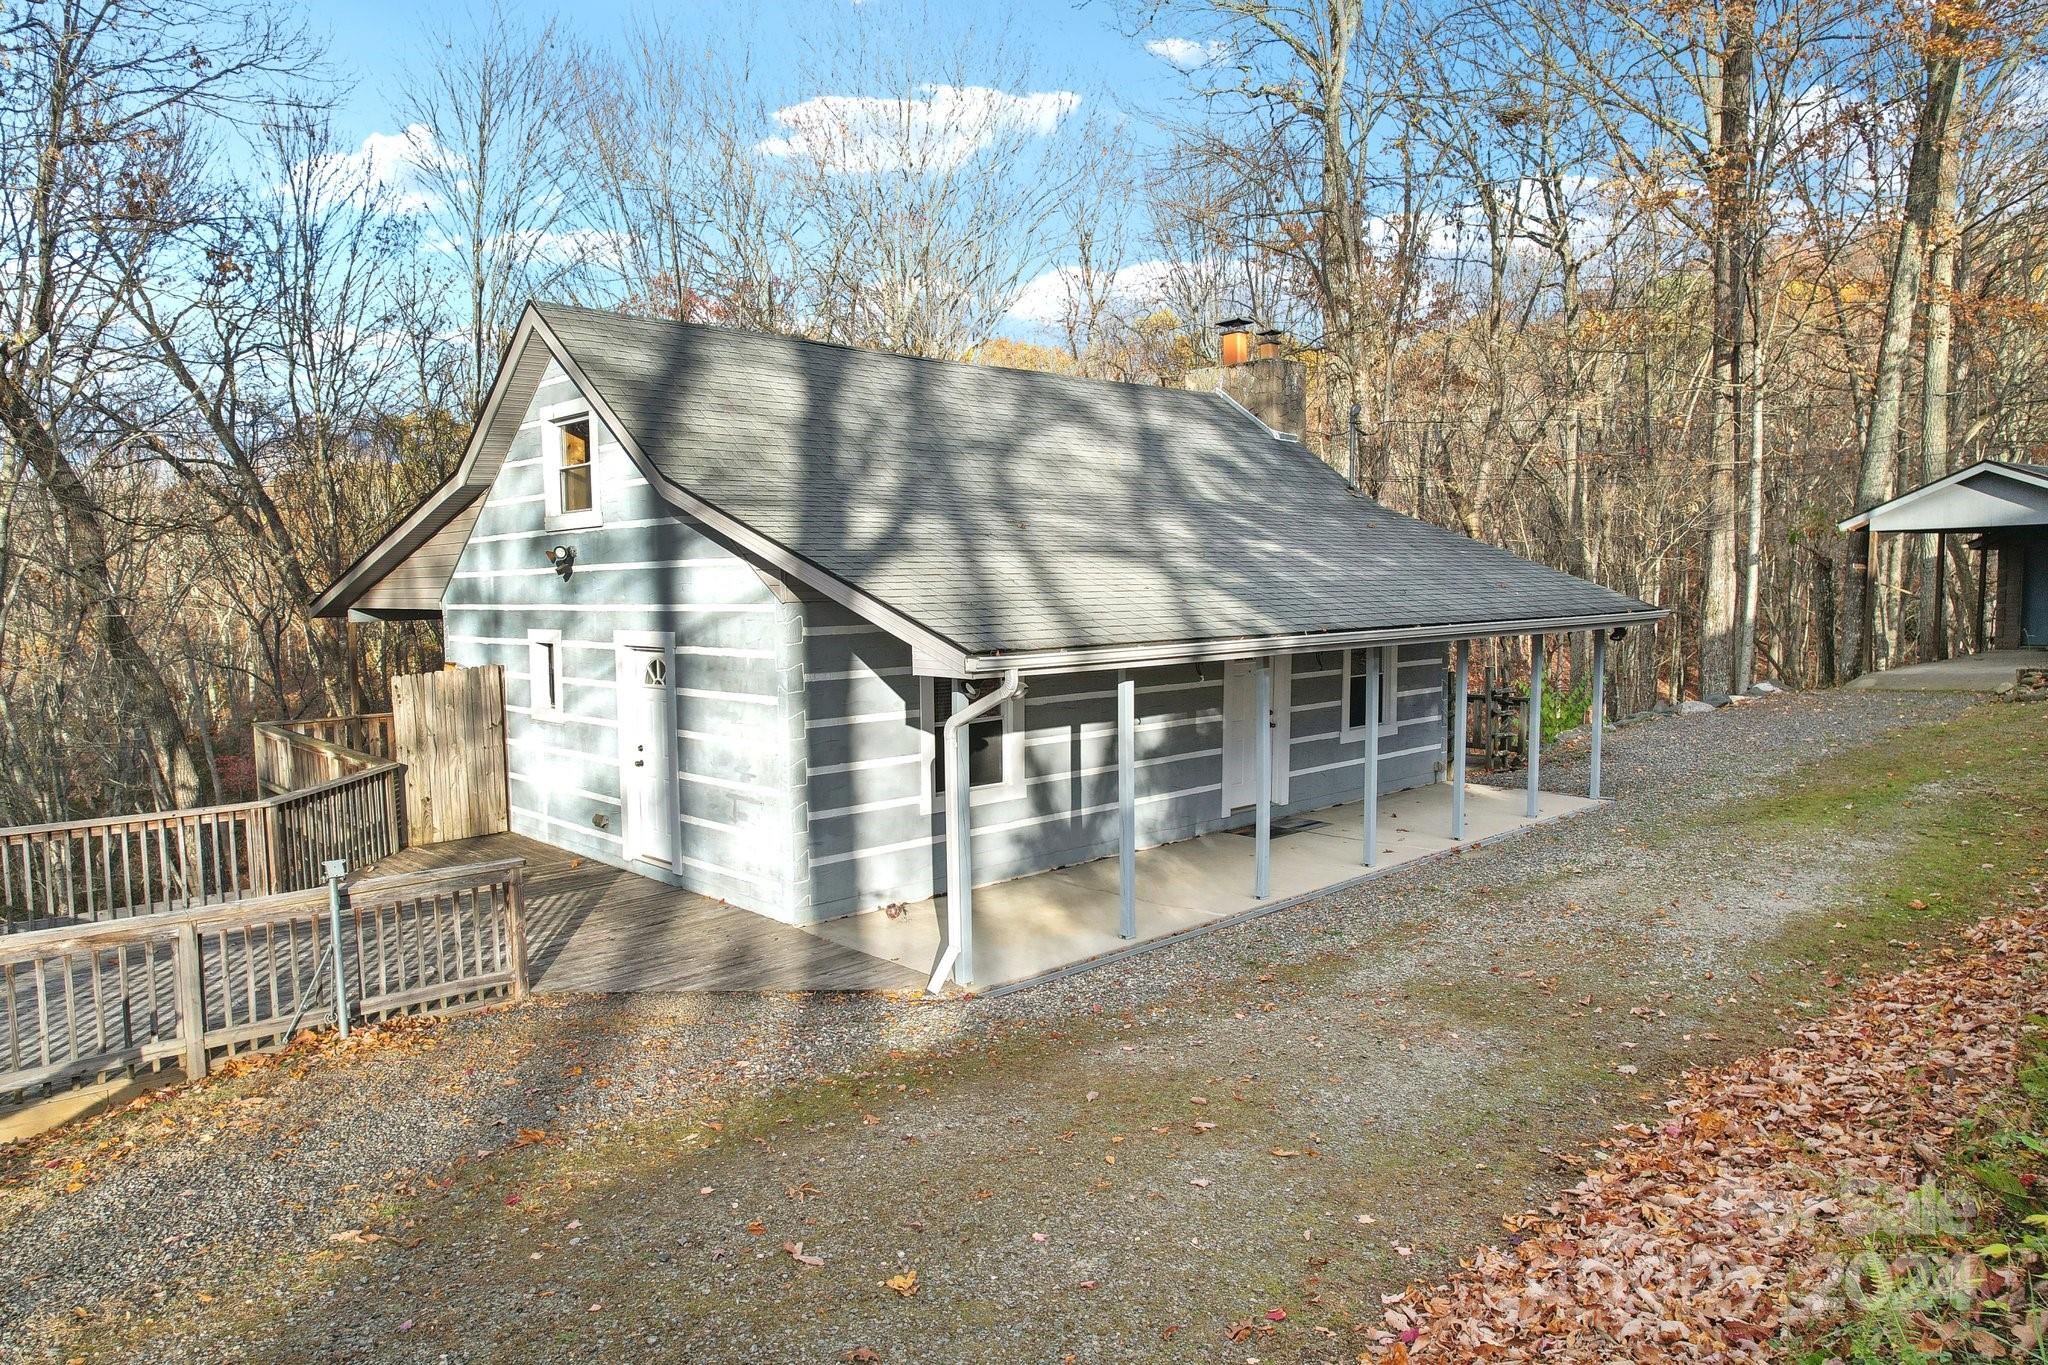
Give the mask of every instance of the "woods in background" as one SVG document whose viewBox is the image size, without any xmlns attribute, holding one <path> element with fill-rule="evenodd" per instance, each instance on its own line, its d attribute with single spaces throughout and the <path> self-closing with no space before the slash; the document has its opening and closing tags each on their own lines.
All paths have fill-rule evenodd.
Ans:
<svg viewBox="0 0 2048 1365">
<path fill-rule="evenodd" d="M 1838 518 L 1972 459 L 2038 458 L 2048 304 L 2040 34 L 2045 0 L 1976 0 L 1907 9 L 1855 0 L 1690 5 L 1554 0 L 1116 0 L 1109 12 L 1179 74 L 1182 95 L 1161 110 L 1070 87 L 1007 38 L 910 7 L 824 7 L 800 30 L 705 29 L 653 10 L 617 44 L 496 9 L 446 21 L 388 94 L 393 132 L 357 143 L 333 131 L 339 86 L 290 9 L 236 0 L 55 0 L 5 9 L 0 217 L 9 269 L 0 399 L 0 824 L 245 795 L 248 721 L 378 705 L 385 676 L 438 662 L 429 626 L 374 625 L 358 646 L 306 614 L 311 597 L 454 466 L 522 304 L 532 295 L 923 354 L 1162 384 L 1213 362 L 1217 318 L 1243 312 L 1288 331 L 1311 372 L 1310 445 L 1343 470 L 1355 441 L 1367 490 L 1392 506 L 1675 608 L 1668 625 L 1615 648 L 1616 702 L 1840 680 L 1864 650 L 1893 663 L 1969 640 L 1980 586 L 1956 545 L 1940 596 L 1931 536 L 1885 545 L 1872 611 Z M 761 41 L 794 48 L 790 76 L 760 77 Z"/>
</svg>

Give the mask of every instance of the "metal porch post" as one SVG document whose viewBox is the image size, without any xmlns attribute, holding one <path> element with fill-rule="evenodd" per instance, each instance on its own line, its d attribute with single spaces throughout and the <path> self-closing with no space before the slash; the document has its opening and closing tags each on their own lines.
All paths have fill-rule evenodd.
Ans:
<svg viewBox="0 0 2048 1365">
<path fill-rule="evenodd" d="M 1120 899 L 1119 934 L 1124 939 L 1134 939 L 1136 931 L 1135 891 L 1136 872 L 1135 863 L 1135 679 L 1126 673 L 1119 676 L 1117 684 L 1117 735 L 1116 744 L 1119 800 L 1119 881 Z"/>
<path fill-rule="evenodd" d="M 1602 748 L 1604 729 L 1604 699 L 1607 635 L 1604 630 L 1595 630 L 1593 636 L 1590 716 L 1589 797 L 1599 799 L 1601 794 Z"/>
<path fill-rule="evenodd" d="M 1542 738 L 1542 698 L 1544 675 L 1544 638 L 1540 635 L 1531 636 L 1531 677 L 1527 705 L 1526 735 L 1527 749 L 1527 791 L 1526 816 L 1535 820 L 1539 812 L 1540 757 Z"/>
<path fill-rule="evenodd" d="M 1465 830 L 1466 773 L 1468 738 L 1468 703 L 1469 669 L 1471 641 L 1459 640 L 1457 647 L 1452 704 L 1454 712 L 1451 781 L 1451 805 L 1450 838 L 1455 841 L 1463 839 Z"/>
<path fill-rule="evenodd" d="M 1264 899 L 1269 895 L 1270 873 L 1272 730 L 1272 679 L 1270 659 L 1264 659 L 1255 670 L 1255 871 L 1254 894 L 1256 899 Z"/>
<path fill-rule="evenodd" d="M 1381 650 L 1377 647 L 1366 649 L 1366 691 L 1363 769 L 1363 810 L 1362 814 L 1363 864 L 1369 868 L 1377 866 L 1377 809 L 1379 802 L 1379 720 L 1384 683 L 1381 666 Z"/>
</svg>

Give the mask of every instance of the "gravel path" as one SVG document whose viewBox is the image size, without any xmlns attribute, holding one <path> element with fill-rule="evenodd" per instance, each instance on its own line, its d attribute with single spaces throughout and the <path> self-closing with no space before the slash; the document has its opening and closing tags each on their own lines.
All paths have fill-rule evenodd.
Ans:
<svg viewBox="0 0 2048 1365">
<path fill-rule="evenodd" d="M 1062 1134 L 1011 1147 L 1041 1101 L 1047 1115 L 1093 1101 L 1072 1056 L 963 1100 L 947 1059 L 978 1066 L 993 1046 L 1029 1057 L 1074 1029 L 1088 1063 L 1131 1082 L 1128 1119 L 1163 1102 L 1138 1082 L 1192 1066 L 1233 1077 L 1240 1104 L 1316 1114 L 1378 1161 L 1444 1120 L 1439 1098 L 1494 1086 L 1498 1021 L 1443 1023 L 1470 1002 L 1436 1000 L 1431 985 L 1462 973 L 1513 977 L 1512 963 L 1627 944 L 1629 971 L 1713 979 L 1709 963 L 1732 959 L 1842 874 L 1840 852 L 1756 867 L 1715 867 L 1711 851 L 1646 838 L 1692 812 L 1770 786 L 1787 768 L 1869 741 L 1877 731 L 1932 724 L 1954 715 L 1969 699 L 1880 692 L 1777 696 L 1696 717 L 1652 718 L 1610 733 L 1606 751 L 1607 808 L 1470 855 L 1399 870 L 1350 891 L 1001 1000 L 949 1003 L 865 997 L 640 996 L 546 1001 L 430 1025 L 370 1031 L 148 1100 L 0 1158 L 0 1358 L 55 1358 L 53 1319 L 132 1323 L 138 1314 L 189 1309 L 195 1294 L 292 1258 L 325 1258 L 351 1246 L 333 1241 L 456 1191 L 555 1172 L 610 1172 L 620 1226 L 651 1272 L 689 1258 L 689 1296 L 732 1305 L 725 1320 L 706 1327 L 701 1306 L 642 1335 L 595 1310 L 564 1357 L 687 1347 L 693 1358 L 832 1357 L 887 1334 L 851 1310 L 830 1356 L 816 1350 L 844 1285 L 820 1299 L 826 1319 L 739 1301 L 759 1288 L 728 1281 L 791 1262 L 774 1251 L 733 1256 L 732 1233 L 672 1220 L 697 1217 L 697 1188 L 635 1188 L 648 1143 L 714 1142 L 731 1107 L 820 1079 L 856 1089 L 878 1076 L 901 1088 L 872 1135 L 919 1142 L 934 1164 L 897 1192 L 809 1110 L 790 1111 L 797 1139 L 701 1200 L 704 1212 L 805 1205 L 804 1172 L 826 1191 L 858 1185 L 881 1203 L 792 1225 L 838 1232 L 842 1258 L 878 1266 L 871 1287 L 913 1234 L 855 1231 L 876 1209 L 925 1210 L 943 1181 L 1003 1151 L 1017 1199 L 1036 1173 L 1048 1236 L 1074 1243 L 1061 1284 L 1091 1284 L 1122 1265 L 1118 1237 L 1145 1237 L 1141 1255 L 1194 1283 L 1214 1258 L 1182 1266 L 1133 1203 L 1124 1232 L 1044 1204 L 1075 1172 L 1042 1165 Z M 414 1330 L 364 1306 L 405 1300 L 396 1286 L 466 1286 L 481 1296 L 457 1316 L 469 1318 L 496 1290 L 476 1283 L 479 1242 L 516 1234 L 493 1228 L 428 1243 L 401 1276 L 377 1266 L 323 1291 L 364 1309 L 350 1335 L 294 1342 L 295 1349 L 443 1360 L 491 1353 L 390 1335 Z M 1043 1249 L 1021 1222 L 959 1252 L 957 1282 L 1000 1281 L 1012 1259 Z M 1328 1043 L 1345 1056 L 1346 1085 L 1315 1086 L 1292 1059 Z M 1132 1353 L 1069 1314 L 1060 1340 L 1086 1360 Z M 1545 755 L 1545 787 L 1584 790 L 1584 743 Z M 1712 916 L 1642 908 L 1679 880 L 1702 888 Z M 509 1281 L 493 1310 L 516 1318 L 555 1293 Z M 1332 1001 L 1380 1006 L 1369 1038 L 1346 1036 Z M 1037 1300 L 996 1293 L 985 1310 L 1015 1319 Z M 219 1358 L 220 1349 L 184 1339 L 162 1358 Z M 1387 1041 L 1427 1012 L 1428 1046 Z M 1663 995 L 1671 1018 L 1707 1017 L 1700 1002 Z M 1215 1237 L 1246 1211 L 1219 1198 Z M 885 1357 L 914 1357 L 929 1321 Z M 1579 920 L 1580 904 L 1614 907 L 1612 921 Z M 679 1178 L 692 1154 L 662 1155 Z"/>
</svg>

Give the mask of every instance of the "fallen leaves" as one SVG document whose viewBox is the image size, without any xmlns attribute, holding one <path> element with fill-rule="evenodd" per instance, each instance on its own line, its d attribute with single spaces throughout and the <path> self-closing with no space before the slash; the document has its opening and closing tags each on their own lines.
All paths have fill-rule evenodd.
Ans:
<svg viewBox="0 0 2048 1365">
<path fill-rule="evenodd" d="M 1852 1201 L 1836 1197 L 1844 1189 L 1860 1190 L 1868 1201 L 1903 1201 L 1956 1127 L 2012 1080 L 2019 1030 L 2040 994 L 2048 952 L 2048 913 L 2036 910 L 1985 921 L 1964 934 L 1970 950 L 1939 949 L 1923 966 L 1860 987 L 1827 1016 L 1798 1023 L 1792 1045 L 1728 1066 L 1690 1071 L 1662 1123 L 1622 1125 L 1579 1184 L 1546 1210 L 1507 1220 L 1508 1244 L 1481 1250 L 1448 1285 L 1416 1286 L 1387 1300 L 1372 1362 L 1527 1361 L 1578 1358 L 1572 1343 L 1610 1343 L 1601 1355 L 1646 1362 L 1767 1360 L 1783 1354 L 1784 1337 L 1823 1311 Z"/>
<path fill-rule="evenodd" d="M 919 1287 L 918 1271 L 914 1268 L 910 1268 L 899 1274 L 890 1277 L 884 1282 L 887 1287 L 901 1297 L 908 1298 L 916 1294 Z"/>
<path fill-rule="evenodd" d="M 818 1268 L 825 1264 L 824 1258 L 805 1252 L 802 1241 L 784 1242 L 781 1249 L 795 1262 L 808 1267 Z"/>
</svg>

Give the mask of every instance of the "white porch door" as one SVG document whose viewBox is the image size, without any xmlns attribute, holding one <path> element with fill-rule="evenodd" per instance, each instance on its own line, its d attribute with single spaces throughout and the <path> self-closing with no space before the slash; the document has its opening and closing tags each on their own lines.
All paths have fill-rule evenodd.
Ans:
<svg viewBox="0 0 2048 1365">
<path fill-rule="evenodd" d="M 1224 665 L 1222 812 L 1226 815 L 1256 804 L 1257 687 L 1255 673 L 1259 660 L 1231 661 Z M 1272 766 L 1271 793 L 1274 804 L 1284 804 L 1288 799 L 1291 696 L 1291 660 L 1287 655 L 1272 659 Z"/>
<path fill-rule="evenodd" d="M 673 866 L 676 831 L 674 733 L 665 648 L 633 646 L 620 649 L 618 681 L 623 853 L 626 858 Z"/>
</svg>

